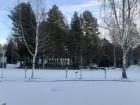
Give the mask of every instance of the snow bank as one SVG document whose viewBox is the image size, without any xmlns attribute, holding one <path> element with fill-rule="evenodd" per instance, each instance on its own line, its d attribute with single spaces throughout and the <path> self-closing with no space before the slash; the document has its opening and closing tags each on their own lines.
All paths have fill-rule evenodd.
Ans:
<svg viewBox="0 0 140 105">
<path fill-rule="evenodd" d="M 134 71 L 139 70 L 140 72 L 140 66 L 138 65 L 131 65 L 127 70 L 131 71 L 134 70 L 132 71 L 136 70 Z"/>
<path fill-rule="evenodd" d="M 82 80 L 79 80 L 80 72 L 79 70 L 68 70 L 68 79 L 66 79 L 66 71 L 64 70 L 39 70 L 39 69 L 35 71 L 35 79 L 33 80 L 30 79 L 31 74 L 31 70 L 27 70 L 27 77 L 29 78 L 24 78 L 24 69 L 14 69 L 16 67 L 11 65 L 13 69 L 9 68 L 4 69 L 0 69 L 0 75 L 2 70 L 4 74 L 4 78 L 0 78 L 0 103 L 7 103 L 7 105 L 139 105 L 140 101 L 139 99 L 140 95 L 139 86 L 140 88 L 140 67 L 136 66 L 132 66 L 128 68 L 127 72 L 129 79 L 126 81 L 121 80 L 121 69 L 119 69 L 107 70 L 107 77 L 105 81 L 104 75 L 104 71 L 102 70 L 82 70 Z M 76 74 L 75 72 L 77 72 L 77 76 Z"/>
<path fill-rule="evenodd" d="M 21 65 L 19 64 L 6 64 L 6 68 L 10 69 L 14 69 L 19 67 Z"/>
</svg>

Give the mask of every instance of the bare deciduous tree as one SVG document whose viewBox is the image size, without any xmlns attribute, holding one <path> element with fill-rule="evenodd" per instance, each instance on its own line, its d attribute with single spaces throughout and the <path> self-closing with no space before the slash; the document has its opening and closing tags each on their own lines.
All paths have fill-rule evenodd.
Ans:
<svg viewBox="0 0 140 105">
<path fill-rule="evenodd" d="M 114 21 L 114 19 L 110 18 L 110 14 L 105 14 L 104 19 L 104 24 L 102 25 L 100 25 L 103 29 L 108 30 L 108 33 L 111 38 L 111 40 L 114 46 L 112 47 L 114 47 L 113 50 L 113 56 L 114 60 L 113 61 L 114 67 L 116 67 L 116 47 L 118 44 L 118 37 L 117 39 L 118 35 L 116 24 Z"/>
<path fill-rule="evenodd" d="M 103 0 L 104 4 L 105 4 L 104 7 L 105 9 L 103 10 L 110 12 L 112 15 L 108 18 L 113 18 L 114 22 L 115 22 L 116 28 L 118 33 L 117 36 L 119 43 L 121 46 L 123 53 L 123 65 L 122 74 L 122 78 L 127 78 L 126 70 L 127 64 L 127 54 L 129 50 L 130 46 L 130 42 L 132 41 L 131 38 L 131 28 L 133 21 L 137 14 L 135 13 L 139 10 L 137 10 L 138 0 Z M 109 9 L 106 9 L 107 8 Z"/>
<path fill-rule="evenodd" d="M 41 34 L 39 32 L 39 27 L 41 22 L 42 14 L 42 0 L 36 0 L 36 7 L 35 11 L 36 21 L 36 26 L 32 25 L 33 28 L 35 32 L 35 35 L 32 39 L 34 43 L 34 48 L 31 49 L 29 43 L 27 43 L 27 41 L 25 37 L 25 33 L 22 25 L 21 19 L 22 19 L 20 11 L 19 10 L 20 24 L 22 33 L 23 39 L 25 45 L 32 57 L 32 72 L 31 76 L 32 80 L 34 77 L 34 73 L 36 60 L 36 57 L 39 51 L 39 49 L 40 49 L 43 42 L 42 37 L 40 37 Z"/>
</svg>

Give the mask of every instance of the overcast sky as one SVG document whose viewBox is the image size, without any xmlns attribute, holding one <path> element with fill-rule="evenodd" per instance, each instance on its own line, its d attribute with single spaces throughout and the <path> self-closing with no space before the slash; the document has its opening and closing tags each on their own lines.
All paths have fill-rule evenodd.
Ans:
<svg viewBox="0 0 140 105">
<path fill-rule="evenodd" d="M 54 4 L 58 5 L 60 9 L 63 13 L 69 22 L 71 18 L 74 12 L 74 11 L 78 11 L 80 13 L 84 11 L 84 10 L 88 10 L 92 11 L 93 15 L 97 18 L 99 19 L 99 23 L 100 21 L 99 16 L 100 18 L 100 13 L 101 7 L 100 9 L 101 4 L 97 1 L 99 0 L 44 0 L 44 5 L 47 10 L 49 10 L 49 8 L 51 8 Z M 12 26 L 11 21 L 8 17 L 8 13 L 9 15 L 11 10 L 12 9 L 17 5 L 17 1 L 19 0 L 0 0 L 0 4 L 3 4 L 0 7 L 0 43 L 6 43 L 6 40 L 8 36 L 9 36 L 11 32 L 11 28 Z M 25 1 L 25 2 L 29 0 L 20 0 L 20 2 Z M 32 4 L 34 4 L 35 0 L 32 0 Z"/>
</svg>

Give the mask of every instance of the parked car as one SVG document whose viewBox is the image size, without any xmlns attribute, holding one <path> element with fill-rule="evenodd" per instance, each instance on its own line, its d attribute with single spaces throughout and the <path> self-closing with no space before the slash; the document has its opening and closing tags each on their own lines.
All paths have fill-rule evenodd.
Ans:
<svg viewBox="0 0 140 105">
<path fill-rule="evenodd" d="M 88 68 L 91 69 L 96 69 L 96 70 L 100 68 L 96 65 L 98 64 L 91 64 L 91 66 L 90 64 Z"/>
</svg>

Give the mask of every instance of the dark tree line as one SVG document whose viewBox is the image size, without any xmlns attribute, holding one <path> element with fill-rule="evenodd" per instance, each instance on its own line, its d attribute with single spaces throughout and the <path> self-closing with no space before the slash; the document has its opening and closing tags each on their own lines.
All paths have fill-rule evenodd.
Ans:
<svg viewBox="0 0 140 105">
<path fill-rule="evenodd" d="M 44 10 L 42 12 L 42 20 L 40 21 L 39 28 L 39 33 L 42 40 L 39 41 L 39 45 L 40 43 L 38 54 L 36 58 L 36 62 L 37 64 L 40 58 L 41 60 L 41 65 L 44 67 L 57 67 L 64 67 L 68 66 L 71 67 L 75 67 L 77 68 L 81 66 L 86 67 L 93 64 L 97 64 L 99 66 L 113 66 L 113 44 L 111 43 L 106 39 L 102 39 L 99 37 L 99 33 L 100 34 L 97 20 L 90 11 L 85 11 L 81 14 L 78 14 L 78 12 L 74 12 L 73 17 L 72 15 L 70 26 L 67 21 L 65 17 L 61 11 L 59 10 L 58 6 L 54 5 L 46 14 Z M 20 26 L 20 19 L 19 14 L 23 17 L 21 20 L 25 32 L 25 36 L 24 36 L 28 44 L 30 49 L 34 48 L 35 44 L 33 40 L 35 33 L 34 29 L 33 28 L 36 24 L 36 19 L 35 14 L 30 4 L 31 3 L 21 3 L 14 8 L 9 16 L 13 23 L 12 31 L 13 29 L 12 35 L 13 39 L 10 39 L 7 46 L 7 53 L 8 63 L 12 63 L 18 61 L 22 62 L 21 63 L 21 64 L 30 66 L 32 59 L 30 54 L 27 49 L 27 47 L 23 41 L 23 37 L 21 32 L 22 30 Z M 122 52 L 120 46 L 116 46 L 116 66 L 121 67 L 122 56 Z M 11 51 L 12 46 L 14 49 L 14 55 Z M 20 9 L 20 13 L 19 12 Z"/>
</svg>

